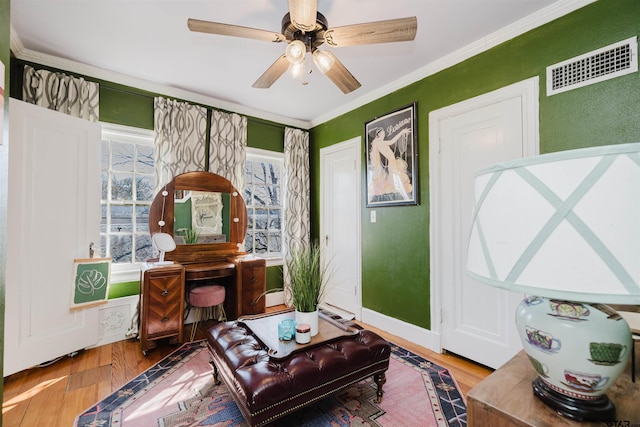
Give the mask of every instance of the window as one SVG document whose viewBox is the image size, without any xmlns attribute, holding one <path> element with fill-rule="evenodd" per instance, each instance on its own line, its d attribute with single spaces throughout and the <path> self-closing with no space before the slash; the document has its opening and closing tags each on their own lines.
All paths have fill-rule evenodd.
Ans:
<svg viewBox="0 0 640 427">
<path fill-rule="evenodd" d="M 114 264 L 129 264 L 143 262 L 155 255 L 151 243 L 148 224 L 149 209 L 154 196 L 155 170 L 153 132 L 140 129 L 111 125 L 103 125 L 102 138 L 102 154 L 101 181 L 102 185 L 101 206 L 101 234 L 100 251 L 104 256 L 111 257 Z"/>
<path fill-rule="evenodd" d="M 282 251 L 282 236 L 283 178 L 283 153 L 247 148 L 245 171 L 245 203 L 247 207 L 248 221 L 247 234 L 245 240 L 245 250 L 249 253 L 267 258 L 280 258 Z"/>
</svg>

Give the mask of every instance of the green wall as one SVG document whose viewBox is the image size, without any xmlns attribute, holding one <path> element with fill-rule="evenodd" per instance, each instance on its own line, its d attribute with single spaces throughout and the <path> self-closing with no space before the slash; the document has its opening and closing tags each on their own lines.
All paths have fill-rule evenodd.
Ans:
<svg viewBox="0 0 640 427">
<path fill-rule="evenodd" d="M 5 68 L 4 80 L 4 104 L 0 106 L 4 111 L 3 115 L 4 119 L 0 126 L 1 131 L 0 140 L 4 142 L 0 146 L 0 335 L 4 336 L 5 289 L 6 269 L 6 238 L 7 198 L 8 190 L 7 186 L 8 176 L 8 113 L 10 71 L 9 67 L 10 61 L 10 0 L 0 0 L 0 60 L 4 64 Z M 0 395 L 3 391 L 3 358 L 0 356 Z M 4 339 L 0 339 L 0 355 L 4 353 Z M 0 427 L 2 424 L 2 420 L 0 416 Z"/>
<path fill-rule="evenodd" d="M 314 237 L 319 235 L 319 149 L 362 135 L 365 122 L 413 102 L 417 102 L 419 173 L 419 206 L 395 207 L 376 207 L 377 221 L 374 225 L 369 222 L 370 210 L 362 199 L 362 283 L 363 307 L 426 328 L 430 328 L 429 199 L 428 117 L 432 111 L 535 76 L 540 78 L 539 108 L 540 152 L 544 153 L 582 147 L 640 141 L 640 73 L 635 73 L 590 86 L 547 97 L 545 75 L 547 66 L 634 36 L 640 32 L 640 0 L 600 0 L 581 9 L 386 96 L 311 129 L 313 194 L 312 219 Z"/>
</svg>

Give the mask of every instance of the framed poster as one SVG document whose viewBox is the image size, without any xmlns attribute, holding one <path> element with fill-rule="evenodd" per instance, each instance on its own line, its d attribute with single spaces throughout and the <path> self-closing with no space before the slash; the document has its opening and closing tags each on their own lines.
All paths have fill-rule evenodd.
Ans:
<svg viewBox="0 0 640 427">
<path fill-rule="evenodd" d="M 106 303 L 108 299 L 108 292 L 110 277 L 111 258 L 89 258 L 87 259 L 78 259 L 74 260 L 74 278 L 71 310 Z"/>
<path fill-rule="evenodd" d="M 402 205 L 418 205 L 417 144 L 416 103 L 407 106 L 365 123 L 366 157 L 366 187 L 367 207 Z"/>
</svg>

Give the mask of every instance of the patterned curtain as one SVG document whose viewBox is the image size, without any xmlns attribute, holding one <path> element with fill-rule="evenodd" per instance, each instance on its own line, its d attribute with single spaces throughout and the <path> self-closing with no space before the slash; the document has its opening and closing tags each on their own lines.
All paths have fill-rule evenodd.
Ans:
<svg viewBox="0 0 640 427">
<path fill-rule="evenodd" d="M 58 72 L 52 72 L 45 70 L 37 70 L 25 64 L 23 75 L 23 101 L 94 122 L 99 121 L 99 87 L 97 83 L 85 81 L 84 78 L 77 78 Z"/>
<path fill-rule="evenodd" d="M 211 123 L 209 162 L 209 171 L 227 178 L 241 194 L 244 194 L 245 179 L 244 174 L 245 161 L 246 161 L 245 149 L 247 144 L 247 118 L 234 113 L 227 113 L 213 110 L 212 114 Z"/>
<path fill-rule="evenodd" d="M 285 253 L 285 262 L 283 268 L 284 294 L 286 304 L 291 306 L 291 298 L 289 282 L 289 275 L 286 263 L 289 253 L 309 247 L 310 243 L 310 200 L 309 161 L 309 135 L 306 131 L 290 128 L 285 128 L 284 151 L 284 172 L 285 176 L 284 195 L 285 204 L 284 209 L 283 252 Z"/>
<path fill-rule="evenodd" d="M 199 106 L 160 97 L 155 97 L 154 102 L 154 126 L 156 174 L 156 192 L 176 175 L 191 171 L 201 171 L 205 169 L 206 131 L 206 108 Z"/>
</svg>

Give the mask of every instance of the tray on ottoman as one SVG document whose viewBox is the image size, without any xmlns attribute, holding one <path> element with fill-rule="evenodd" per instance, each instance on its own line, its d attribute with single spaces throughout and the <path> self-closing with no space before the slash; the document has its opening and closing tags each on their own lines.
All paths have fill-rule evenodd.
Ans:
<svg viewBox="0 0 640 427">
<path fill-rule="evenodd" d="M 261 426 L 335 393 L 340 390 L 369 377 L 373 376 L 378 388 L 377 395 L 378 402 L 382 397 L 382 387 L 385 381 L 385 372 L 389 367 L 390 344 L 372 331 L 347 328 L 342 336 L 335 336 L 327 341 L 316 342 L 309 346 L 295 350 L 285 357 L 277 358 L 269 356 L 269 350 L 274 350 L 266 345 L 247 324 L 241 321 L 231 321 L 218 324 L 209 329 L 207 337 L 216 382 L 220 378 L 224 381 L 247 422 L 252 426 Z"/>
<path fill-rule="evenodd" d="M 318 334 L 311 338 L 310 342 L 305 344 L 299 344 L 294 339 L 285 341 L 278 338 L 278 326 L 279 322 L 285 319 L 295 319 L 295 311 L 291 309 L 283 311 L 267 314 L 240 317 L 238 321 L 246 325 L 261 342 L 265 345 L 270 357 L 274 359 L 282 359 L 287 357 L 292 353 L 322 344 L 339 338 L 351 336 L 358 334 L 360 329 L 354 324 L 350 324 L 340 323 L 324 312 L 319 312 Z"/>
</svg>

